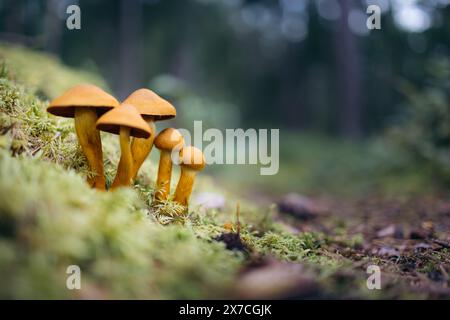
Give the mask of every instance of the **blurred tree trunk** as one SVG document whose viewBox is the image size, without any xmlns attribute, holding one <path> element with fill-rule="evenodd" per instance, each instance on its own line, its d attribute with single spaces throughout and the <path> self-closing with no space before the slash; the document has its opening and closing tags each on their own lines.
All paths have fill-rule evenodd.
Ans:
<svg viewBox="0 0 450 320">
<path fill-rule="evenodd" d="M 298 51 L 290 50 L 285 59 L 288 63 L 284 64 L 280 71 L 279 76 L 280 87 L 279 88 L 279 102 L 283 115 L 281 120 L 288 128 L 297 129 L 305 129 L 309 124 L 308 111 L 305 96 L 309 94 L 306 89 L 307 79 L 302 72 L 306 69 L 303 60 L 298 58 Z"/>
<path fill-rule="evenodd" d="M 22 21 L 21 17 L 22 9 L 22 3 L 20 2 L 15 1 L 11 0 L 6 2 L 7 13 L 5 21 L 5 28 L 8 33 L 22 34 Z"/>
<path fill-rule="evenodd" d="M 142 79 L 142 43 L 143 39 L 142 34 L 142 7 L 141 0 L 121 0 L 120 5 L 120 16 L 119 37 L 118 41 L 119 45 L 119 70 L 120 74 L 117 78 L 117 86 L 116 84 L 117 93 L 120 99 L 124 99 L 133 91 L 143 86 Z"/>
<path fill-rule="evenodd" d="M 11 0 L 6 2 L 3 6 L 6 10 L 6 17 L 4 23 L 4 30 L 1 30 L 0 35 L 0 40 L 9 42 L 18 43 L 26 45 L 30 42 L 30 38 L 23 35 L 24 25 L 24 10 L 22 2 Z"/>
<path fill-rule="evenodd" d="M 338 0 L 341 7 L 341 18 L 338 23 L 334 39 L 335 52 L 336 56 L 337 72 L 337 77 L 339 92 L 339 108 L 338 110 L 340 122 L 340 129 L 343 135 L 352 138 L 356 138 L 360 136 L 362 132 L 361 117 L 361 101 L 360 92 L 361 92 L 359 56 L 356 37 L 349 28 L 348 21 L 349 13 L 354 3 L 354 0 Z"/>
<path fill-rule="evenodd" d="M 60 19 L 57 11 L 59 7 L 58 0 L 47 0 L 46 2 L 44 24 L 44 46 L 46 50 L 55 54 L 59 55 L 61 52 L 61 41 L 63 30 L 65 26 L 65 21 Z M 65 13 L 65 7 L 64 10 Z"/>
<path fill-rule="evenodd" d="M 170 74 L 189 82 L 191 77 L 195 74 L 195 70 L 193 64 L 195 60 L 192 44 L 192 39 L 198 36 L 199 31 L 195 27 L 189 17 L 195 14 L 195 10 L 191 3 L 187 1 L 176 3 L 178 5 L 172 4 L 173 10 L 177 10 L 183 14 L 178 17 L 177 22 L 178 28 L 184 32 L 179 32 L 175 40 L 176 45 L 175 49 L 172 53 L 169 61 L 168 70 Z"/>
<path fill-rule="evenodd" d="M 303 129 L 307 127 L 308 121 L 306 109 L 306 105 L 304 103 L 304 99 L 301 99 L 301 97 L 305 97 L 306 92 L 304 90 L 305 82 L 297 79 L 290 79 L 289 77 L 282 80 L 282 84 L 280 88 L 280 104 L 283 111 L 283 118 L 282 120 L 288 128 L 297 129 Z"/>
<path fill-rule="evenodd" d="M 180 40 L 180 43 L 174 51 L 170 60 L 168 68 L 170 74 L 187 81 L 191 80 L 189 78 L 192 74 L 192 68 L 193 70 L 192 61 L 194 60 L 192 54 L 191 46 L 188 41 Z"/>
</svg>

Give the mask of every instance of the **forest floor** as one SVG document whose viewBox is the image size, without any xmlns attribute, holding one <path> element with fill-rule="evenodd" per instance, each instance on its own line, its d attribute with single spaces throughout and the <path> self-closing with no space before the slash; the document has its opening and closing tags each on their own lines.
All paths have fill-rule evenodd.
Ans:
<svg viewBox="0 0 450 320">
<path fill-rule="evenodd" d="M 413 196 L 398 197 L 372 195 L 363 197 L 345 198 L 324 196 L 311 199 L 295 194 L 291 194 L 278 202 L 281 213 L 277 218 L 295 233 L 310 232 L 318 232 L 324 234 L 326 239 L 317 250 L 317 254 L 328 257 L 341 266 L 340 271 L 316 283 L 316 291 L 294 292 L 293 296 L 304 296 L 314 298 L 356 298 L 367 297 L 390 298 L 450 298 L 449 282 L 450 262 L 450 202 L 446 196 Z M 379 266 L 381 273 L 381 290 L 365 291 L 361 297 L 356 288 L 365 285 L 367 279 L 372 273 L 366 273 L 369 265 Z M 308 286 L 320 279 L 320 268 L 315 267 Z"/>
<path fill-rule="evenodd" d="M 280 165 L 280 175 L 253 182 L 251 170 L 234 167 L 222 173 L 205 170 L 197 179 L 189 214 L 180 216 L 173 202 L 156 204 L 152 202 L 157 153 L 145 162 L 133 187 L 105 193 L 90 189 L 84 181 L 89 172 L 74 133 L 73 120 L 49 116 L 45 110 L 49 100 L 72 85 L 82 82 L 90 82 L 107 89 L 105 82 L 98 76 L 64 67 L 56 58 L 21 48 L 0 44 L 0 238 L 0 298 L 158 299 L 241 298 L 312 298 L 361 299 L 450 298 L 450 199 L 446 193 L 421 187 L 424 180 L 416 175 L 416 170 L 400 179 L 390 171 L 385 171 L 358 147 L 294 138 L 288 150 L 304 149 L 301 157 L 294 153 L 291 165 Z M 102 134 L 106 178 L 109 184 L 114 176 L 120 152 L 116 136 Z M 82 291 L 71 291 L 66 289 L 67 265 L 78 265 L 83 272 Z M 372 290 L 367 287 L 369 265 L 380 267 L 382 288 Z M 402 186 L 419 186 L 416 191 L 389 192 Z M 179 172 L 175 169 L 172 183 L 176 183 Z M 29 63 L 39 63 L 42 68 L 32 68 Z M 375 182 L 377 188 L 367 185 L 367 181 Z M 349 190 L 345 195 L 337 192 L 344 189 Z M 286 159 L 286 151 L 280 157 Z"/>
</svg>

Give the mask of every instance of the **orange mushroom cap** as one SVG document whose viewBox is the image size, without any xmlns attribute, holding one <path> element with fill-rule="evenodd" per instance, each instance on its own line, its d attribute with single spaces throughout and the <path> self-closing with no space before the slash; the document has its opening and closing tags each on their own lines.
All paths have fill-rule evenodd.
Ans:
<svg viewBox="0 0 450 320">
<path fill-rule="evenodd" d="M 176 116 L 176 110 L 174 106 L 166 100 L 162 98 L 151 90 L 144 88 L 135 91 L 129 96 L 125 99 L 124 103 L 130 104 L 136 107 L 141 115 L 145 118 L 145 116 L 152 116 L 156 121 L 161 120 L 165 120 L 173 118 Z"/>
<path fill-rule="evenodd" d="M 131 105 L 127 104 L 123 104 L 109 111 L 99 118 L 95 127 L 99 130 L 104 131 L 115 134 L 120 134 L 120 127 L 122 126 L 130 128 L 130 135 L 141 138 L 149 138 L 151 134 L 151 129 L 148 124 L 144 121 L 139 113 L 135 107 Z"/>
<path fill-rule="evenodd" d="M 51 101 L 46 111 L 52 114 L 58 116 L 73 118 L 75 113 L 75 108 L 80 107 L 86 107 L 95 108 L 102 113 L 103 113 L 119 105 L 119 102 L 111 95 L 96 86 L 89 84 L 81 84 L 71 88 L 66 91 L 60 96 Z"/>
<path fill-rule="evenodd" d="M 167 128 L 163 130 L 157 135 L 157 136 L 154 141 L 154 145 L 160 150 L 166 150 L 170 151 L 171 150 L 178 145 L 184 143 L 184 139 L 182 135 L 177 129 L 171 128 Z"/>
<path fill-rule="evenodd" d="M 180 165 L 193 170 L 199 171 L 203 169 L 205 167 L 206 163 L 204 156 L 202 152 L 202 151 L 195 147 L 191 146 L 187 146 L 187 147 L 182 148 L 180 152 L 180 158 L 181 162 Z"/>
</svg>

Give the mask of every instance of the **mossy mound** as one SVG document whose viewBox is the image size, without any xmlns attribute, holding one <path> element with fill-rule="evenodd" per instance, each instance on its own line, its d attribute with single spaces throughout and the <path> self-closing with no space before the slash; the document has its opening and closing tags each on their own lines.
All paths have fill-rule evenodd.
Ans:
<svg viewBox="0 0 450 320">
<path fill-rule="evenodd" d="M 209 243 L 196 237 L 192 229 L 179 226 L 163 227 L 150 219 L 144 204 L 135 190 L 124 189 L 108 193 L 100 193 L 89 188 L 81 177 L 73 171 L 68 171 L 36 159 L 15 159 L 3 151 L 0 154 L 0 224 L 1 228 L 0 253 L 0 272 L 2 279 L 0 294 L 3 298 L 65 298 L 73 296 L 83 298 L 199 298 L 215 293 L 219 295 L 228 287 L 239 265 L 240 259 L 238 255 L 226 250 L 218 243 Z M 69 291 L 66 287 L 66 268 L 70 265 L 78 265 L 82 272 L 82 290 Z"/>
</svg>

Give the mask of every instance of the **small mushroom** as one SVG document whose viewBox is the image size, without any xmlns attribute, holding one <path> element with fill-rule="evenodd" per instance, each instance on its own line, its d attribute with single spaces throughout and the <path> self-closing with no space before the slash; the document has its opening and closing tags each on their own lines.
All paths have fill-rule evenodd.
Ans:
<svg viewBox="0 0 450 320">
<path fill-rule="evenodd" d="M 154 141 L 155 146 L 160 150 L 160 156 L 157 180 L 156 185 L 157 193 L 156 191 L 155 198 L 157 200 L 166 200 L 170 192 L 170 186 L 172 170 L 172 152 L 174 151 L 178 153 L 183 146 L 184 145 L 184 141 L 183 137 L 179 131 L 173 128 L 166 128 L 158 134 Z"/>
<path fill-rule="evenodd" d="M 132 171 L 133 161 L 131 153 L 130 140 L 130 136 L 147 139 L 151 136 L 151 129 L 148 125 L 142 118 L 134 106 L 127 104 L 122 104 L 119 106 L 104 114 L 97 122 L 97 129 L 115 134 L 120 134 L 120 141 L 121 155 L 120 162 L 121 166 L 119 166 L 113 183 L 110 189 L 114 189 L 120 186 L 130 186 L 132 182 Z"/>
<path fill-rule="evenodd" d="M 77 137 L 82 150 L 87 159 L 90 169 L 95 175 L 87 179 L 89 184 L 93 187 L 100 190 L 105 190 L 105 180 L 104 176 L 102 146 L 100 134 L 95 125 L 98 117 L 107 111 L 118 106 L 119 102 L 115 98 L 94 85 L 82 84 L 71 88 L 52 101 L 46 111 L 54 115 L 71 118 L 74 118 Z"/>
<path fill-rule="evenodd" d="M 174 201 L 179 203 L 187 207 L 197 173 L 202 170 L 205 166 L 205 159 L 203 153 L 199 149 L 192 146 L 188 146 L 183 148 L 180 152 L 180 159 L 181 173 L 176 189 L 174 197 Z"/>
<path fill-rule="evenodd" d="M 157 121 L 167 120 L 176 117 L 176 110 L 169 102 L 162 98 L 152 91 L 148 89 L 143 88 L 135 91 L 125 99 L 124 103 L 134 105 L 143 118 L 148 124 L 152 130 L 151 135 L 148 139 L 134 138 L 131 145 L 131 150 L 133 161 L 132 177 L 134 180 L 140 168 L 152 149 L 155 136 L 155 126 L 154 122 Z"/>
</svg>

